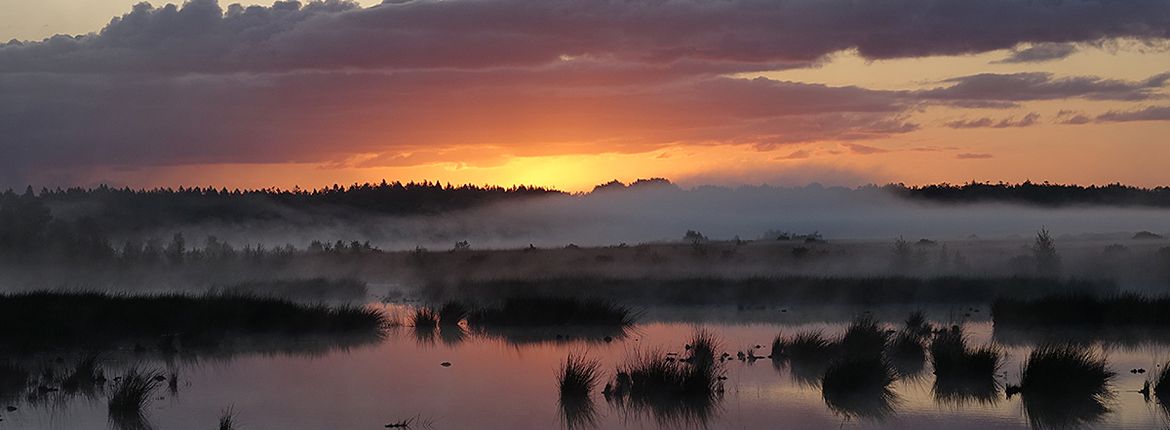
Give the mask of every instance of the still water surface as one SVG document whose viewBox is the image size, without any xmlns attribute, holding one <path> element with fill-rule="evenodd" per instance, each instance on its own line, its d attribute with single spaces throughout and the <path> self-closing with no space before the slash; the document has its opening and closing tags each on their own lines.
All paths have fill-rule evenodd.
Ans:
<svg viewBox="0 0 1170 430">
<path fill-rule="evenodd" d="M 229 358 L 201 361 L 148 359 L 145 365 L 176 372 L 180 376 L 173 392 L 164 386 L 148 409 L 149 424 L 155 429 L 213 429 L 223 409 L 233 407 L 240 429 L 316 430 L 321 429 L 374 429 L 413 418 L 413 428 L 458 429 L 551 429 L 567 427 L 559 404 L 554 373 L 569 352 L 584 352 L 600 361 L 609 379 L 615 367 L 635 351 L 657 348 L 678 353 L 698 325 L 717 333 L 724 350 L 733 354 L 761 345 L 758 354 L 767 356 L 773 337 L 816 328 L 832 335 L 843 331 L 848 321 L 803 320 L 796 310 L 778 319 L 768 310 L 703 321 L 694 315 L 670 318 L 651 317 L 634 328 L 628 337 L 606 342 L 527 337 L 520 342 L 499 337 L 452 333 L 419 334 L 410 328 L 395 329 L 380 343 L 308 355 L 240 355 Z M 621 429 L 694 428 L 730 429 L 798 428 L 981 429 L 1031 428 L 1045 423 L 1030 423 L 1018 396 L 1007 400 L 1001 388 L 993 401 L 936 402 L 929 363 L 921 377 L 899 380 L 893 387 L 897 395 L 893 415 L 880 420 L 842 416 L 827 407 L 816 384 L 794 377 L 789 366 L 774 366 L 771 360 L 741 361 L 732 359 L 726 363 L 725 391 L 709 416 L 685 421 L 662 421 L 651 411 L 632 410 L 607 403 L 599 391 L 594 393 L 595 422 L 574 422 L 575 428 Z M 1153 369 L 1170 356 L 1167 345 L 1144 344 L 1106 347 L 1110 368 L 1118 373 L 1109 412 L 1087 425 L 1092 428 L 1121 429 L 1166 428 L 1170 420 L 1161 406 L 1135 392 L 1150 374 L 1133 374 L 1131 368 Z M 30 403 L 19 399 L 10 401 L 18 410 L 0 413 L 0 429 L 84 429 L 117 428 L 107 420 L 105 396 L 80 396 Z M 1031 348 L 1025 341 L 1004 345 L 1008 355 L 999 382 L 1018 383 L 1021 362 Z M 964 322 L 973 346 L 992 341 L 994 329 L 988 320 Z M 107 374 L 118 375 L 131 361 L 122 357 L 107 364 Z M 901 324 L 890 316 L 888 325 Z"/>
</svg>

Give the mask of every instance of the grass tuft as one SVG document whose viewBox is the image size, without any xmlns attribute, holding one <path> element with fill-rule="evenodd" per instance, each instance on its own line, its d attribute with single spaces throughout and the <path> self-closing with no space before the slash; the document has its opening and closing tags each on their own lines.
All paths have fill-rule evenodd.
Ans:
<svg viewBox="0 0 1170 430">
<path fill-rule="evenodd" d="M 1108 369 L 1104 356 L 1083 346 L 1075 345 L 1045 345 L 1036 348 L 1031 352 L 1021 371 L 1020 391 L 1025 412 L 1035 428 L 1062 428 L 1077 427 L 1094 422 L 1110 411 L 1109 402 L 1114 398 L 1110 386 L 1116 374 Z"/>
<path fill-rule="evenodd" d="M 600 363 L 596 360 L 590 359 L 583 355 L 570 354 L 562 364 L 558 372 L 558 387 L 561 397 L 588 397 L 590 393 L 596 386 L 600 380 Z"/>
<path fill-rule="evenodd" d="M 772 343 L 772 357 L 773 365 L 779 369 L 786 365 L 790 366 L 790 373 L 793 379 L 804 385 L 814 386 L 818 385 L 826 366 L 835 356 L 838 348 L 835 342 L 827 338 L 819 331 L 808 331 L 786 338 L 778 335 Z"/>
<path fill-rule="evenodd" d="M 692 337 L 687 361 L 667 359 L 664 352 L 636 353 L 617 369 L 615 380 L 606 386 L 604 391 L 607 401 L 619 409 L 649 412 L 662 427 L 679 427 L 685 425 L 704 425 L 714 414 L 723 391 L 722 384 L 723 369 L 713 356 L 720 342 L 708 331 L 699 329 Z"/>
<path fill-rule="evenodd" d="M 145 416 L 145 410 L 152 400 L 154 394 L 161 386 L 161 380 L 162 372 L 155 370 L 147 370 L 143 371 L 136 368 L 131 368 L 116 381 L 108 401 L 108 412 L 111 423 L 120 428 L 151 428 Z"/>
<path fill-rule="evenodd" d="M 842 336 L 840 342 L 841 353 L 846 357 L 861 356 L 875 356 L 880 357 L 890 338 L 890 333 L 881 328 L 874 318 L 867 316 L 855 318 Z"/>
</svg>

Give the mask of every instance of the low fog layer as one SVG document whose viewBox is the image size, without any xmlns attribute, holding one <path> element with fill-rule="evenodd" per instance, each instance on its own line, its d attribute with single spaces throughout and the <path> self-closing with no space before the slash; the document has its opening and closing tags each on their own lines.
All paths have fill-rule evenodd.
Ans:
<svg viewBox="0 0 1170 430">
<path fill-rule="evenodd" d="M 686 230 L 697 230 L 712 239 L 758 239 L 770 231 L 804 234 L 818 232 L 828 240 L 892 240 L 896 238 L 945 240 L 968 239 L 973 235 L 981 239 L 1026 238 L 1045 227 L 1062 240 L 1075 237 L 1126 238 L 1139 230 L 1163 234 L 1170 232 L 1170 209 L 1144 208 L 1076 207 L 1050 208 L 1004 204 L 971 204 L 949 205 L 908 201 L 876 189 L 743 187 L 734 189 L 710 187 L 682 190 L 669 186 L 644 186 L 572 196 L 552 196 L 517 202 L 511 201 L 478 209 L 431 216 L 390 217 L 381 215 L 347 216 L 345 220 L 305 216 L 301 222 L 274 221 L 239 224 L 203 223 L 141 233 L 165 239 L 177 231 L 196 241 L 209 234 L 235 244 L 293 245 L 302 248 L 312 241 L 366 241 L 385 250 L 408 250 L 419 246 L 433 250 L 450 249 L 456 241 L 468 241 L 473 249 L 536 247 L 595 246 L 681 240 Z"/>
</svg>

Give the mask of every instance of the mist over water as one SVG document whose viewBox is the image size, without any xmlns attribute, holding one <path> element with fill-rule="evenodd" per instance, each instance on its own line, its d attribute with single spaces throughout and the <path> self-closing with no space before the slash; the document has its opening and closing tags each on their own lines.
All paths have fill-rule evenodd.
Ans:
<svg viewBox="0 0 1170 430">
<path fill-rule="evenodd" d="M 1127 238 L 1137 231 L 1170 232 L 1170 208 L 1078 206 L 1056 208 L 995 203 L 949 205 L 905 200 L 875 188 L 855 189 L 813 186 L 799 188 L 755 187 L 728 188 L 705 187 L 683 190 L 669 186 L 647 186 L 570 196 L 552 196 L 522 201 L 511 201 L 477 209 L 434 216 L 393 217 L 350 213 L 343 218 L 292 215 L 285 220 L 232 224 L 210 223 L 172 227 L 148 233 L 164 238 L 178 230 L 195 239 L 210 234 L 240 244 L 259 243 L 276 247 L 288 243 L 301 247 L 313 240 L 367 240 L 385 250 L 408 250 L 420 246 L 434 250 L 449 249 L 455 241 L 468 240 L 474 248 L 558 247 L 567 245 L 598 246 L 679 240 L 687 230 L 697 230 L 712 239 L 759 239 L 768 231 L 802 234 L 818 232 L 828 240 L 869 240 L 890 241 L 899 236 L 937 240 L 1025 238 L 1045 227 L 1059 238 Z"/>
</svg>

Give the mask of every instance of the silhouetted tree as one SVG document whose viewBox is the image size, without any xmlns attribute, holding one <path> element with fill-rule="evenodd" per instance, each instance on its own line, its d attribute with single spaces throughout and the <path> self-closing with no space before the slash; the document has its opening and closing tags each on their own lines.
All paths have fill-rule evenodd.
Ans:
<svg viewBox="0 0 1170 430">
<path fill-rule="evenodd" d="M 186 245 L 184 237 L 181 233 L 175 233 L 172 238 L 171 242 L 167 246 L 164 252 L 167 259 L 171 264 L 180 264 L 183 262 L 186 251 Z"/>
<path fill-rule="evenodd" d="M 1060 258 L 1055 247 L 1055 242 L 1046 228 L 1042 228 L 1037 234 L 1032 249 L 1032 255 L 1036 264 L 1037 274 L 1044 276 L 1057 276 L 1060 271 Z"/>
<path fill-rule="evenodd" d="M 914 251 L 910 243 L 900 236 L 895 241 L 892 248 L 892 268 L 894 272 L 902 274 L 910 272 L 914 263 Z"/>
</svg>

